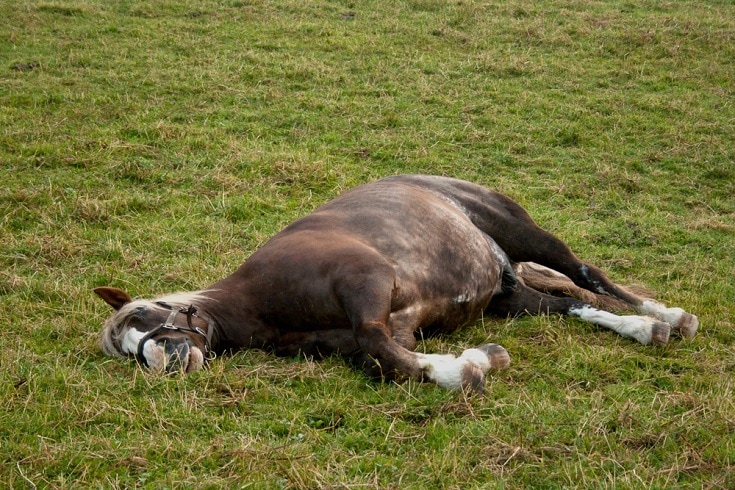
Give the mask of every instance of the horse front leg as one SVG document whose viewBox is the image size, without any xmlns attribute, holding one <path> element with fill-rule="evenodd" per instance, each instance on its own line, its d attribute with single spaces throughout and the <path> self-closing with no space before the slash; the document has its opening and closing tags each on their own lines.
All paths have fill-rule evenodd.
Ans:
<svg viewBox="0 0 735 490">
<path fill-rule="evenodd" d="M 356 339 L 362 350 L 363 355 L 359 357 L 367 374 L 373 377 L 379 376 L 384 379 L 393 379 L 403 376 L 408 376 L 416 380 L 433 382 L 444 389 L 470 391 L 482 395 L 484 391 L 486 375 L 491 369 L 503 369 L 509 366 L 510 358 L 506 349 L 496 344 L 488 344 L 475 348 L 467 349 L 458 357 L 451 354 L 431 354 L 417 353 L 407 349 L 393 340 L 386 325 L 381 322 L 367 322 L 358 326 L 356 330 Z"/>
<path fill-rule="evenodd" d="M 395 282 L 393 270 L 390 266 L 382 268 L 372 263 L 369 272 L 353 271 L 337 281 L 334 288 L 338 299 L 351 322 L 355 339 L 361 352 L 352 356 L 352 360 L 363 368 L 369 376 L 391 379 L 407 376 L 420 381 L 429 381 L 449 390 L 471 390 L 480 394 L 484 391 L 485 375 L 490 369 L 508 367 L 509 357 L 505 349 L 492 343 L 475 349 L 465 350 L 460 356 L 416 353 L 412 350 L 416 344 L 412 334 L 418 321 L 416 315 L 390 314 Z M 413 311 L 408 306 L 405 311 Z"/>
<path fill-rule="evenodd" d="M 416 354 L 420 366 L 425 377 L 444 389 L 470 391 L 483 395 L 484 391 L 486 374 L 492 369 L 497 370 L 507 368 L 510 364 L 510 357 L 506 349 L 497 344 L 488 343 L 476 348 L 466 349 L 459 357 L 449 354 Z"/>
</svg>

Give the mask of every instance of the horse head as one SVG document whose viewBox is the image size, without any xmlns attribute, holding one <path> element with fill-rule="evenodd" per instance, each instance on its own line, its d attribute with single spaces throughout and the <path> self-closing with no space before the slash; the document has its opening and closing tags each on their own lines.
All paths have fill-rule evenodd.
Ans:
<svg viewBox="0 0 735 490">
<path fill-rule="evenodd" d="M 94 292 L 116 311 L 106 322 L 102 336 L 102 349 L 109 355 L 134 357 L 143 365 L 153 370 L 170 372 L 175 371 L 191 372 L 202 368 L 212 352 L 211 342 L 214 331 L 213 323 L 200 313 L 197 306 L 205 297 L 200 293 L 180 293 L 153 300 L 134 300 L 123 290 L 110 287 L 95 288 Z"/>
</svg>

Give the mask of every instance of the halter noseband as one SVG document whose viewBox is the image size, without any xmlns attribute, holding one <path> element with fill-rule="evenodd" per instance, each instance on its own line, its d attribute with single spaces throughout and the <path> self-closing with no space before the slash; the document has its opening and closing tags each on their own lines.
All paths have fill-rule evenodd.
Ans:
<svg viewBox="0 0 735 490">
<path fill-rule="evenodd" d="M 136 358 L 142 365 L 149 366 L 143 352 L 145 343 L 153 337 L 162 331 L 167 330 L 189 333 L 193 333 L 204 337 L 205 342 L 204 351 L 204 357 L 206 361 L 212 359 L 208 355 L 211 351 L 211 341 L 214 330 L 210 322 L 204 318 L 197 314 L 197 308 L 191 304 L 187 307 L 174 307 L 164 302 L 158 301 L 155 304 L 166 309 L 171 310 L 166 321 L 144 335 L 139 342 Z M 174 321 L 179 313 L 185 313 L 187 322 L 186 326 L 175 325 Z M 193 326 L 192 317 L 196 317 L 207 323 L 207 328 L 205 332 L 201 328 Z"/>
</svg>

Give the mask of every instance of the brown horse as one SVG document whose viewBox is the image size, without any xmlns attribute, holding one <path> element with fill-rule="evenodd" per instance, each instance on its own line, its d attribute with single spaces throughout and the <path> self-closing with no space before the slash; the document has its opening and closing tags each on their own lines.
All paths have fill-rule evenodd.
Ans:
<svg viewBox="0 0 735 490">
<path fill-rule="evenodd" d="M 572 315 L 646 344 L 667 344 L 671 330 L 692 338 L 699 324 L 696 316 L 641 297 L 613 283 L 600 269 L 579 260 L 564 243 L 536 225 L 524 209 L 503 195 L 469 182 L 436 176 L 408 175 L 391 177 L 350 190 L 285 228 L 257 251 L 231 275 L 202 291 L 171 295 L 151 301 L 134 300 L 122 290 L 105 286 L 94 291 L 116 310 L 103 329 L 102 348 L 109 355 L 135 356 L 152 370 L 199 370 L 211 355 L 244 348 L 268 348 L 280 355 L 323 356 L 338 353 L 352 360 L 372 376 L 393 377 L 400 375 L 433 382 L 448 389 L 472 389 L 481 392 L 488 369 L 507 367 L 510 359 L 505 349 L 493 343 L 465 350 L 460 356 L 414 353 L 417 337 L 451 331 L 488 313 L 504 315 L 557 313 Z M 604 296 L 618 302 L 613 309 L 632 308 L 642 315 L 619 316 L 604 310 Z"/>
</svg>

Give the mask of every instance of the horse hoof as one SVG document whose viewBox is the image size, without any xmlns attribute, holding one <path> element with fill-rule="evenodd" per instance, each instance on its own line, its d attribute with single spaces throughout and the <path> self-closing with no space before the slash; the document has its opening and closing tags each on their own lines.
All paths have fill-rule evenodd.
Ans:
<svg viewBox="0 0 735 490">
<path fill-rule="evenodd" d="M 682 337 L 687 338 L 693 338 L 697 332 L 699 323 L 697 316 L 688 313 L 684 313 L 674 327 L 674 330 L 679 332 Z"/>
<path fill-rule="evenodd" d="M 663 346 L 667 344 L 669 340 L 671 330 L 671 326 L 667 323 L 663 322 L 655 322 L 652 327 L 652 331 L 651 344 Z"/>
<path fill-rule="evenodd" d="M 489 360 L 491 369 L 496 369 L 496 370 L 509 368 L 510 362 L 510 357 L 508 351 L 503 347 L 497 344 L 490 344 L 486 344 L 476 348 L 485 353 Z"/>
<path fill-rule="evenodd" d="M 485 377 L 480 367 L 474 363 L 468 362 L 463 366 L 462 371 L 461 389 L 468 393 L 474 393 L 481 396 L 484 394 L 485 382 Z"/>
</svg>

